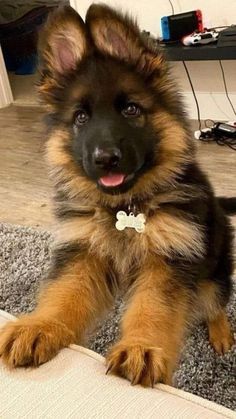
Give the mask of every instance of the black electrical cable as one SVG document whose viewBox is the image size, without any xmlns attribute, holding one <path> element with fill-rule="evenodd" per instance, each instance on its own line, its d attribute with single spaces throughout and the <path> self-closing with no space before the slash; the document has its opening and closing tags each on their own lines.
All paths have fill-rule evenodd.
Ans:
<svg viewBox="0 0 236 419">
<path fill-rule="evenodd" d="M 176 14 L 175 13 L 173 4 L 171 0 L 169 0 L 170 5 L 172 10 L 172 15 Z"/>
<path fill-rule="evenodd" d="M 225 75 L 223 67 L 222 62 L 220 59 L 219 62 L 222 74 L 223 81 L 226 95 L 227 98 L 233 111 L 234 115 L 236 115 L 236 112 L 231 100 L 229 96 L 226 82 Z"/>
<path fill-rule="evenodd" d="M 214 124 L 209 131 L 201 131 L 201 133 L 199 139 L 200 140 L 203 142 L 214 142 L 219 145 L 222 146 L 226 145 L 227 146 L 233 150 L 236 151 L 236 138 L 233 138 L 227 137 L 222 134 L 222 137 L 220 137 L 218 133 L 217 136 L 214 131 L 215 126 L 218 124 L 218 123 L 211 120 L 208 121 L 214 122 Z"/>
<path fill-rule="evenodd" d="M 197 98 L 195 92 L 190 75 L 186 64 L 184 60 L 183 63 L 183 64 L 189 81 L 194 98 L 196 106 L 197 112 L 198 124 L 200 132 L 202 129 L 201 119 L 200 110 Z"/>
<path fill-rule="evenodd" d="M 235 138 L 223 137 L 225 136 L 219 137 L 214 135 L 214 132 L 208 131 L 210 132 L 206 132 L 202 131 L 199 138 L 200 141 L 210 143 L 210 142 L 214 142 L 220 146 L 227 146 L 233 150 L 236 151 L 236 140 Z"/>
<path fill-rule="evenodd" d="M 202 126 L 200 113 L 200 109 L 199 105 L 193 85 L 186 63 L 183 60 L 183 64 L 190 84 L 193 95 L 195 100 L 197 111 L 198 123 L 200 134 L 199 140 L 200 140 L 204 142 L 214 142 L 221 146 L 225 145 L 232 149 L 232 150 L 236 151 L 236 139 L 222 136 L 221 138 L 217 136 L 218 137 L 215 136 L 213 132 L 209 132 L 205 133 L 206 132 L 202 131 Z M 208 121 L 212 123 L 212 129 L 215 123 L 213 120 L 208 119 L 204 121 L 207 128 L 207 123 Z M 228 92 L 227 87 L 225 82 L 225 86 L 226 95 L 228 95 Z M 235 111 L 232 104 L 232 109 Z M 223 73 L 224 75 L 224 69 L 223 71 L 222 75 Z M 225 81 L 225 77 L 224 80 Z"/>
<path fill-rule="evenodd" d="M 218 145 L 222 146 L 226 145 L 233 150 L 236 151 L 236 139 L 225 137 L 221 137 L 223 138 L 215 138 L 215 139 L 213 138 Z"/>
</svg>

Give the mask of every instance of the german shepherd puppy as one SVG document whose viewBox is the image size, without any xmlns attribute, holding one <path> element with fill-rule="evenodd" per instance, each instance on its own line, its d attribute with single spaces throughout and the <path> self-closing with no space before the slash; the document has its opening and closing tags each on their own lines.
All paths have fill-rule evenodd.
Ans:
<svg viewBox="0 0 236 419">
<path fill-rule="evenodd" d="M 40 92 L 45 101 L 50 118 L 50 131 L 46 151 L 55 190 L 55 212 L 59 222 L 52 266 L 47 283 L 41 291 L 36 311 L 4 326 L 0 336 L 0 353 L 5 364 L 10 367 L 40 365 L 55 356 L 60 349 L 72 343 L 81 343 L 86 331 L 113 302 L 117 291 L 122 291 L 126 299 L 126 310 L 122 319 L 120 340 L 113 346 L 107 357 L 108 371 L 125 377 L 133 383 L 151 387 L 157 382 L 170 383 L 188 327 L 196 318 L 207 322 L 210 342 L 218 353 L 222 354 L 230 349 L 233 339 L 225 311 L 231 289 L 232 259 L 232 235 L 230 225 L 222 207 L 235 205 L 235 201 L 217 200 L 212 188 L 196 162 L 194 146 L 182 104 L 162 55 L 146 43 L 133 20 L 104 5 L 92 5 L 87 12 L 86 22 L 70 7 L 59 8 L 48 20 L 40 41 L 42 76 Z"/>
</svg>

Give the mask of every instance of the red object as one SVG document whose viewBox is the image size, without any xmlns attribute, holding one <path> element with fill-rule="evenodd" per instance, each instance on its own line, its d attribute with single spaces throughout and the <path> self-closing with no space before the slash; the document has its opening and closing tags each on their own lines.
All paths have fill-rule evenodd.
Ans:
<svg viewBox="0 0 236 419">
<path fill-rule="evenodd" d="M 196 15 L 198 20 L 198 30 L 199 32 L 203 32 L 204 31 L 204 27 L 203 23 L 202 14 L 201 10 L 197 9 L 196 11 Z"/>
</svg>

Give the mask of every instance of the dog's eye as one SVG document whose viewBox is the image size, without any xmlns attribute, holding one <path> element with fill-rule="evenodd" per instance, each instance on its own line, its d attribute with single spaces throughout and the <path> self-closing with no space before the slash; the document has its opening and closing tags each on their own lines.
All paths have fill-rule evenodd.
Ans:
<svg viewBox="0 0 236 419">
<path fill-rule="evenodd" d="M 82 125 L 88 122 L 89 118 L 89 116 L 87 112 L 85 110 L 81 109 L 82 110 L 78 110 L 75 114 L 74 119 L 74 123 L 77 125 Z"/>
<path fill-rule="evenodd" d="M 123 116 L 128 117 L 136 117 L 140 116 L 141 112 L 141 110 L 139 106 L 134 103 L 129 103 L 122 111 Z"/>
</svg>

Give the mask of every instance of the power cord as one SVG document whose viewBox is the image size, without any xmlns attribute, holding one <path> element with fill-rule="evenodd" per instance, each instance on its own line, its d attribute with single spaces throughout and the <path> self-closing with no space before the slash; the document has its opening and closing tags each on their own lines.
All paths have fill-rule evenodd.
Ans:
<svg viewBox="0 0 236 419">
<path fill-rule="evenodd" d="M 195 134 L 195 138 L 197 138 L 202 141 L 205 142 L 214 142 L 221 146 L 225 145 L 232 149 L 232 150 L 236 151 L 236 128 L 235 126 L 228 123 L 215 122 L 215 121 L 208 119 L 209 120 L 205 120 L 205 124 L 206 128 L 201 131 L 200 130 L 200 135 L 196 136 L 199 132 Z M 210 123 L 212 125 L 209 125 L 209 121 Z"/>
<path fill-rule="evenodd" d="M 233 111 L 234 115 L 236 115 L 236 112 L 231 100 L 229 96 L 226 82 L 224 70 L 223 65 L 221 60 L 219 60 L 219 62 L 222 74 L 223 81 L 225 90 L 226 96 L 231 107 Z"/>
<path fill-rule="evenodd" d="M 191 78 L 190 74 L 185 61 L 182 61 L 189 81 L 195 102 L 197 111 L 198 125 L 199 130 L 200 134 L 198 138 L 200 141 L 207 142 L 214 142 L 221 146 L 227 145 L 232 150 L 236 151 L 236 133 L 233 133 L 234 127 L 227 124 L 222 124 L 218 122 L 214 121 L 210 119 L 206 119 L 204 122 L 207 130 L 203 130 L 202 127 L 201 117 L 199 104 L 197 98 Z M 228 98 L 228 92 L 226 83 L 224 75 L 224 81 L 225 89 Z M 232 137 L 230 137 L 229 129 L 232 129 Z M 233 105 L 231 106 L 234 111 L 235 115 L 236 115 Z M 222 73 L 224 74 L 224 69 Z M 223 134 L 227 133 L 227 135 Z M 236 132 L 236 127 L 235 130 Z"/>
<path fill-rule="evenodd" d="M 190 75 L 190 74 L 185 61 L 183 61 L 183 64 L 188 78 L 193 95 L 195 101 L 197 112 L 198 124 L 200 133 L 202 130 L 202 125 L 201 120 L 200 109 L 199 105 L 195 92 L 192 81 Z"/>
<path fill-rule="evenodd" d="M 175 13 L 173 4 L 171 0 L 169 0 L 170 6 L 171 6 L 172 14 L 173 16 Z"/>
</svg>

